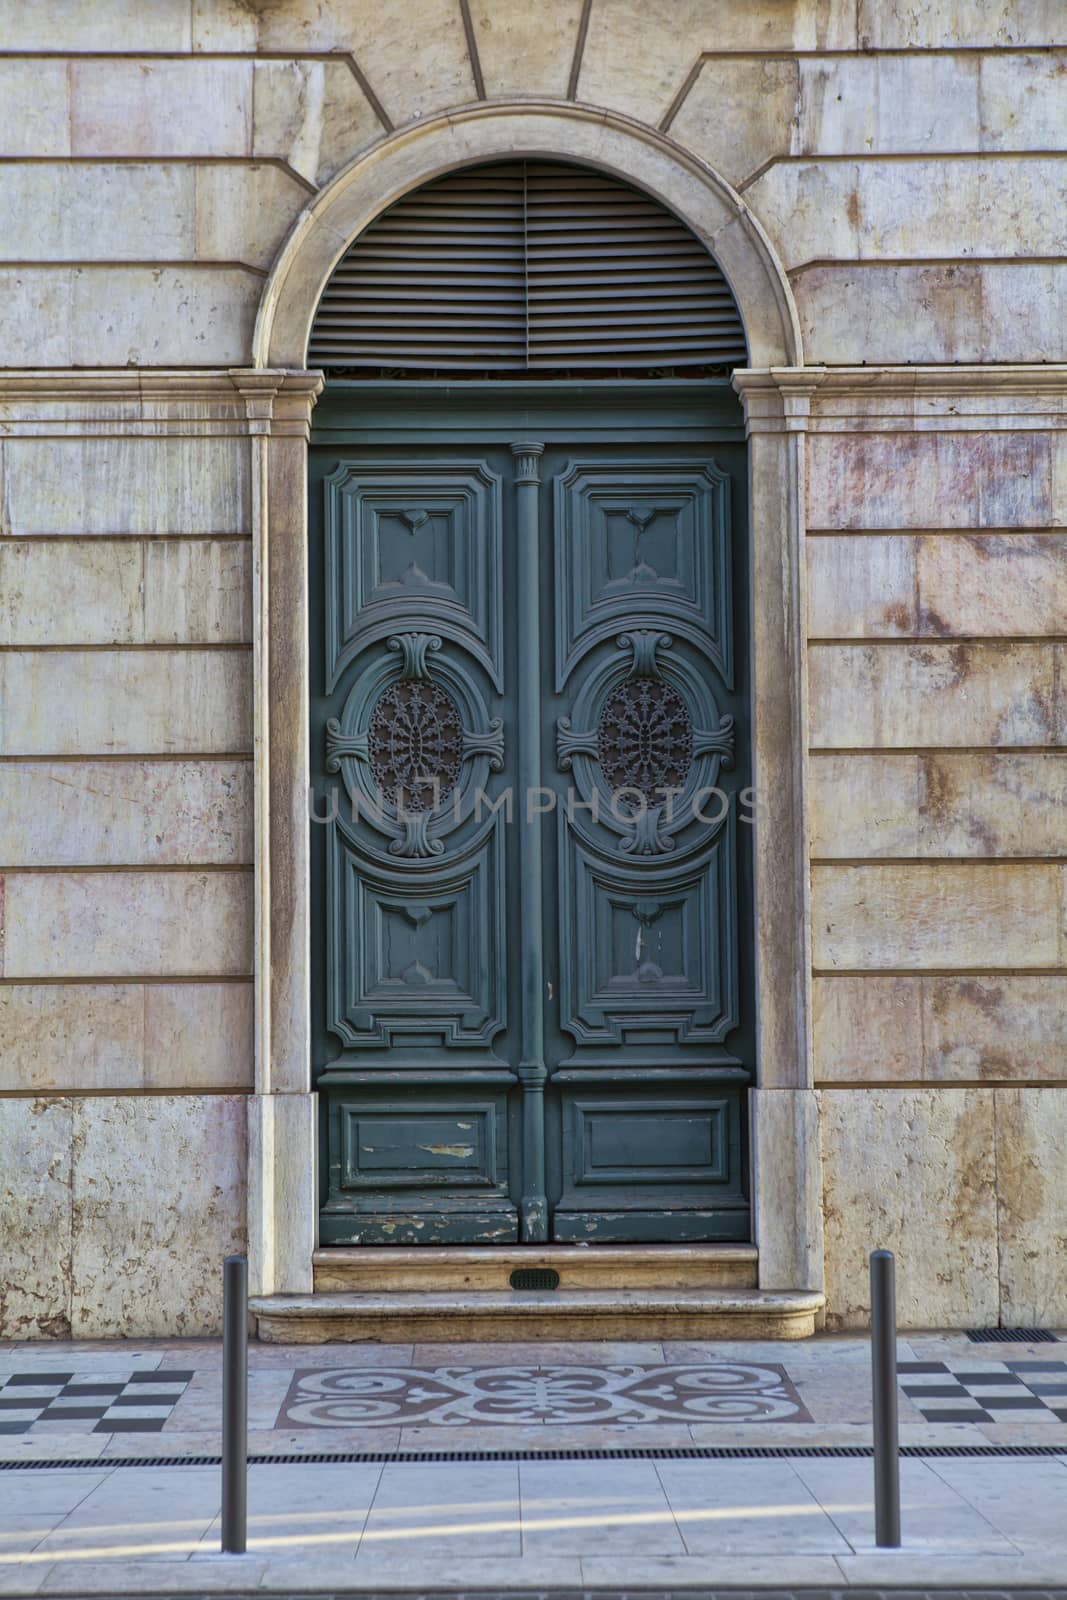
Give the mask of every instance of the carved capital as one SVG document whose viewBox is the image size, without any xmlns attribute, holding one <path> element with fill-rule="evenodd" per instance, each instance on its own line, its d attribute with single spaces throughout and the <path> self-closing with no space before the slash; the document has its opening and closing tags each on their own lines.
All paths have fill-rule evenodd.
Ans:
<svg viewBox="0 0 1067 1600">
<path fill-rule="evenodd" d="M 516 462 L 515 484 L 539 484 L 541 480 L 540 475 L 540 458 L 545 448 L 544 443 L 533 441 L 518 441 L 511 444 L 510 448 Z"/>
<path fill-rule="evenodd" d="M 757 433 L 802 433 L 808 430 L 811 398 L 825 375 L 825 368 L 784 368 L 739 369 L 734 372 L 732 382 L 744 405 L 747 436 Z"/>
</svg>

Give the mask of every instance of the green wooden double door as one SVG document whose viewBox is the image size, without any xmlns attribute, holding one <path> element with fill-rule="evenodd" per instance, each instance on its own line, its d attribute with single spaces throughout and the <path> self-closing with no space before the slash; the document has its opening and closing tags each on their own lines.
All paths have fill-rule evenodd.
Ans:
<svg viewBox="0 0 1067 1600">
<path fill-rule="evenodd" d="M 322 1243 L 371 1244 L 732 1240 L 749 1238 L 747 1092 L 753 1068 L 745 458 L 729 386 L 714 383 L 543 387 L 330 386 L 316 414 L 311 457 L 313 971 L 316 1081 L 322 1107 Z"/>
</svg>

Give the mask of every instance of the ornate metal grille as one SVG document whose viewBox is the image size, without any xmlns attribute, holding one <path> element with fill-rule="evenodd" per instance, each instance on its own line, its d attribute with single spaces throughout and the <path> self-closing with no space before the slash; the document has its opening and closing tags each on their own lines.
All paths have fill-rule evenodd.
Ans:
<svg viewBox="0 0 1067 1600">
<path fill-rule="evenodd" d="M 693 739 L 691 716 L 677 692 L 663 681 L 642 678 L 624 683 L 615 689 L 605 702 L 599 722 L 597 742 L 600 767 L 613 791 L 628 790 L 639 792 L 648 806 L 664 803 L 666 789 L 679 789 L 684 785 L 692 763 Z"/>
<path fill-rule="evenodd" d="M 376 784 L 384 798 L 402 810 L 413 813 L 433 811 L 451 795 L 459 780 L 463 756 L 463 731 L 459 710 L 452 696 L 441 685 L 424 681 L 402 681 L 386 689 L 377 701 L 368 728 L 369 765 Z"/>
</svg>

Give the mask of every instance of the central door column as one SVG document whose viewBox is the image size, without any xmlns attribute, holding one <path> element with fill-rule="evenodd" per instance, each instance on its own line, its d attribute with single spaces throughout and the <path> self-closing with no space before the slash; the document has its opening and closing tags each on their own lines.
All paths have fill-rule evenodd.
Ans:
<svg viewBox="0 0 1067 1600">
<path fill-rule="evenodd" d="M 532 809 L 541 799 L 540 653 L 541 647 L 540 596 L 540 460 L 545 444 L 521 440 L 510 445 L 515 462 L 518 610 L 518 757 L 520 844 L 520 948 L 521 982 L 519 1077 L 522 1091 L 522 1149 L 523 1169 L 520 1223 L 522 1241 L 539 1244 L 548 1238 L 545 1168 L 544 1088 L 547 1074 L 544 1060 L 543 884 L 541 813 Z"/>
</svg>

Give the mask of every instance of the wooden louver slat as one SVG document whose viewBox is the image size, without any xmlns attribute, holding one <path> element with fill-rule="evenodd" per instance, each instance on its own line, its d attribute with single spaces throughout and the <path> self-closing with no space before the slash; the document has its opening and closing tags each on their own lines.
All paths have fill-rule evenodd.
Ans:
<svg viewBox="0 0 1067 1600">
<path fill-rule="evenodd" d="M 560 163 L 513 161 L 465 169 L 416 190 L 388 210 L 353 243 L 333 272 L 320 301 L 309 346 L 309 363 L 327 369 L 386 368 L 390 370 L 508 372 L 566 369 L 730 368 L 746 361 L 745 335 L 735 299 L 717 264 L 685 224 L 647 195 L 611 177 Z"/>
</svg>

